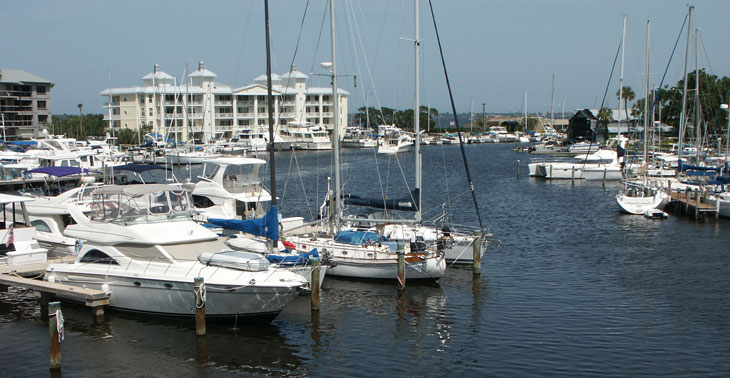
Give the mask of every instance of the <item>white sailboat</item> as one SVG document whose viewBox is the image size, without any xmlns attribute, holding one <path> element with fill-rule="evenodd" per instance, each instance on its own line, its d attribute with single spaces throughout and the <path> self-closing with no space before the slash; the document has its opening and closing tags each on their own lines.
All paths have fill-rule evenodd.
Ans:
<svg viewBox="0 0 730 378">
<path fill-rule="evenodd" d="M 644 177 L 643 181 L 635 182 L 629 181 L 625 182 L 623 190 L 617 194 L 616 198 L 621 210 L 629 214 L 642 215 L 649 217 L 657 217 L 656 212 L 658 211 L 660 217 L 664 217 L 663 209 L 669 201 L 669 195 L 658 188 Z M 644 124 L 644 164 L 648 165 L 647 142 L 647 134 L 649 119 L 649 49 L 650 27 L 650 21 L 647 21 L 647 49 L 645 93 Z"/>
<path fill-rule="evenodd" d="M 333 237 L 322 239 L 320 247 L 328 251 L 334 264 L 329 271 L 330 275 L 355 278 L 396 280 L 398 276 L 398 252 L 404 253 L 406 262 L 406 276 L 408 280 L 417 279 L 438 280 L 445 271 L 446 266 L 442 253 L 432 250 L 413 250 L 410 243 L 392 244 L 385 243 L 381 234 L 367 231 L 345 230 L 340 231 L 343 220 L 343 204 L 340 188 L 339 146 L 336 142 L 334 151 L 335 181 L 333 208 L 329 213 L 333 228 L 339 232 Z M 333 92 L 337 87 L 337 76 L 334 2 L 330 2 L 331 27 L 332 75 Z M 415 142 L 410 143 L 410 147 L 416 147 L 416 188 L 420 188 L 420 152 L 418 122 L 419 118 L 417 110 L 415 116 Z M 418 0 L 415 4 L 416 88 L 416 106 L 419 102 L 418 39 Z M 300 239 L 294 244 L 306 243 L 308 245 L 321 239 L 310 240 Z M 400 152 L 402 146 L 398 143 L 388 153 Z M 337 118 L 335 118 L 335 141 L 339 141 L 338 136 Z M 335 96 L 335 108 L 337 108 L 337 96 Z M 420 208 L 420 193 L 417 200 Z M 400 133 L 398 140 L 406 133 Z M 378 153 L 384 146 L 380 144 Z M 389 129 L 395 131 L 392 125 Z"/>
</svg>

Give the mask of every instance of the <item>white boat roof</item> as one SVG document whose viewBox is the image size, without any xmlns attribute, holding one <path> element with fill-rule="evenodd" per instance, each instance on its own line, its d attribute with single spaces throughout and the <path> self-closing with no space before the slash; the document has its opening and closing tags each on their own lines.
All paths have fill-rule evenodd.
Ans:
<svg viewBox="0 0 730 378">
<path fill-rule="evenodd" d="M 120 194 L 135 197 L 150 193 L 156 193 L 164 191 L 179 191 L 181 190 L 190 191 L 190 189 L 183 186 L 170 185 L 166 184 L 139 184 L 135 185 L 111 185 L 100 187 L 94 191 L 94 195 L 103 194 Z"/>
<path fill-rule="evenodd" d="M 252 165 L 250 164 L 259 165 L 266 164 L 266 161 L 262 159 L 246 157 L 221 157 L 219 158 L 209 159 L 204 162 L 207 163 L 213 163 L 231 165 Z"/>
<path fill-rule="evenodd" d="M 34 197 L 30 197 L 14 195 L 0 193 L 0 204 L 6 204 L 16 202 L 25 202 L 34 201 L 35 199 Z"/>
</svg>

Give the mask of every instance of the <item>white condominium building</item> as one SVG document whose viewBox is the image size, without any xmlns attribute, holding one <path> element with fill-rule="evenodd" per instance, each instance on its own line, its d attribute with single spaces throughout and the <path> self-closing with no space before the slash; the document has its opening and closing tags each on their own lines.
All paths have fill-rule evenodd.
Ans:
<svg viewBox="0 0 730 378">
<path fill-rule="evenodd" d="M 174 77 L 162 71 L 155 64 L 153 72 L 142 77 L 143 86 L 105 89 L 99 93 L 109 101 L 104 104 L 106 111 L 105 119 L 116 129 L 126 128 L 135 130 L 144 126 L 152 126 L 152 131 L 178 141 L 193 139 L 205 141 L 220 138 L 229 138 L 240 128 L 250 129 L 256 132 L 268 132 L 267 81 L 265 74 L 257 77 L 252 84 L 237 88 L 214 81 L 217 75 L 204 67 L 202 60 L 197 70 L 189 74 L 184 83 L 178 83 Z M 289 122 L 310 122 L 316 125 L 322 125 L 331 132 L 334 124 L 334 115 L 338 116 L 339 135 L 343 136 L 347 121 L 348 92 L 338 88 L 339 112 L 333 110 L 332 88 L 307 87 L 308 76 L 292 67 L 291 71 L 280 75 L 272 74 L 272 91 L 274 98 L 274 126 L 285 125 Z"/>
</svg>

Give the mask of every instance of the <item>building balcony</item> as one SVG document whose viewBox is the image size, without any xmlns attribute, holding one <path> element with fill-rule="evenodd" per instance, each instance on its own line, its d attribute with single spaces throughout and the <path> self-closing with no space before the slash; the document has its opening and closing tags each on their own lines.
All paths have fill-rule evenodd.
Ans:
<svg viewBox="0 0 730 378">
<path fill-rule="evenodd" d="M 215 104 L 215 106 L 231 106 L 233 103 L 233 101 L 216 101 Z"/>
</svg>

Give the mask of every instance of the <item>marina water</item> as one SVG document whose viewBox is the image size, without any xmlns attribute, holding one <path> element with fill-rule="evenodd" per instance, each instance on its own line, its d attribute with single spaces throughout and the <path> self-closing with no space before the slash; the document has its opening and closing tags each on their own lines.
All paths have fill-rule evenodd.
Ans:
<svg viewBox="0 0 730 378">
<path fill-rule="evenodd" d="M 310 314 L 308 297 L 298 297 L 269 325 L 209 324 L 206 337 L 196 339 L 193 322 L 140 317 L 108 311 L 104 320 L 96 323 L 86 309 L 63 304 L 66 337 L 62 344 L 63 374 L 70 376 L 374 376 L 701 376 L 730 375 L 730 221 L 711 219 L 696 221 L 674 216 L 662 221 L 618 213 L 615 199 L 618 183 L 543 180 L 527 177 L 528 154 L 513 152 L 513 145 L 466 145 L 482 215 L 494 239 L 484 258 L 481 279 L 473 283 L 471 269 L 451 267 L 436 285 L 408 282 L 404 294 L 399 294 L 396 284 L 340 280 L 328 276 L 324 282 L 320 314 Z M 0 328 L 2 376 L 44 376 L 48 374 L 48 321 L 41 318 L 38 303 L 32 294 L 12 287 L 0 294 Z M 439 216 L 442 202 L 450 199 L 449 209 L 455 224 L 477 225 L 458 146 L 424 147 L 424 219 Z M 329 152 L 283 152 L 277 156 L 278 186 L 285 216 L 315 214 L 327 190 L 327 178 L 331 172 Z M 345 193 L 401 198 L 413 184 L 413 153 L 390 157 L 375 156 L 371 150 L 346 150 L 343 158 Z M 179 175 L 195 175 L 194 168 L 177 170 Z M 522 161 L 521 177 L 517 177 L 517 159 Z"/>
</svg>

